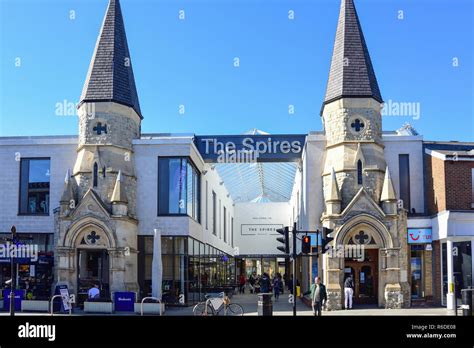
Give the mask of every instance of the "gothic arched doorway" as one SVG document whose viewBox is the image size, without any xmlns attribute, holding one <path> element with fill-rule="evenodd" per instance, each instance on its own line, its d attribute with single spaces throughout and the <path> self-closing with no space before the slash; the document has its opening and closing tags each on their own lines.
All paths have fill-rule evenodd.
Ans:
<svg viewBox="0 0 474 348">
<path fill-rule="evenodd" d="M 340 258 L 342 269 L 340 275 L 340 282 L 342 293 L 342 303 L 344 303 L 344 282 L 350 273 L 354 281 L 354 289 L 353 302 L 355 305 L 364 304 L 374 304 L 379 306 L 383 306 L 384 296 L 384 282 L 382 278 L 383 250 L 391 245 L 391 239 L 389 234 L 385 227 L 370 216 L 363 216 L 361 214 L 344 225 L 337 234 L 336 240 L 338 245 L 343 245 L 345 251 L 344 256 Z"/>
</svg>

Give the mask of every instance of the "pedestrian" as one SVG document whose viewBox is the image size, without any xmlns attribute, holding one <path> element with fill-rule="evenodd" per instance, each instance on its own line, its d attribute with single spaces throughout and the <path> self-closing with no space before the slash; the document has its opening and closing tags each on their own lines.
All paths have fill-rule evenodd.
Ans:
<svg viewBox="0 0 474 348">
<path fill-rule="evenodd" d="M 267 273 L 263 273 L 263 274 L 260 280 L 260 292 L 263 293 L 268 293 L 270 290 L 270 286 L 271 286 L 269 277 Z"/>
<path fill-rule="evenodd" d="M 352 309 L 353 299 L 354 288 L 354 284 L 351 273 L 346 279 L 344 283 L 345 306 L 345 309 Z"/>
<path fill-rule="evenodd" d="M 100 294 L 99 285 L 96 283 L 92 285 L 92 286 L 88 291 L 88 298 L 91 299 L 95 299 L 99 298 Z"/>
<path fill-rule="evenodd" d="M 276 275 L 273 280 L 273 290 L 275 298 L 275 301 L 278 301 L 282 285 L 282 283 L 280 277 L 277 275 Z"/>
<path fill-rule="evenodd" d="M 250 274 L 248 282 L 249 282 L 250 288 L 250 293 L 252 293 L 253 294 L 255 290 L 255 283 L 256 281 L 253 273 L 251 274 Z"/>
<path fill-rule="evenodd" d="M 246 279 L 244 275 L 245 274 L 241 274 L 239 278 L 239 292 L 240 294 L 244 294 L 245 293 L 245 289 Z"/>
<path fill-rule="evenodd" d="M 312 305 L 313 313 L 316 316 L 321 316 L 322 311 L 322 307 L 325 306 L 327 299 L 326 287 L 322 283 L 319 277 L 316 277 L 314 282 L 311 286 L 310 292 L 311 296 Z"/>
<path fill-rule="evenodd" d="M 287 283 L 288 291 L 289 289 L 290 294 L 293 294 L 293 275 L 290 275 L 290 277 Z"/>
</svg>

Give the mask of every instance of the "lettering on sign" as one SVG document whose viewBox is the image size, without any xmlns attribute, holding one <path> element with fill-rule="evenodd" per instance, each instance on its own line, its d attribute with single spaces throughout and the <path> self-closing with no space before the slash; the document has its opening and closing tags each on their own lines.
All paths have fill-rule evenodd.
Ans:
<svg viewBox="0 0 474 348">
<path fill-rule="evenodd" d="M 276 231 L 276 229 L 282 228 L 284 226 L 281 224 L 242 224 L 241 227 L 241 235 L 263 235 L 261 236 L 270 235 L 279 235 Z"/>
</svg>

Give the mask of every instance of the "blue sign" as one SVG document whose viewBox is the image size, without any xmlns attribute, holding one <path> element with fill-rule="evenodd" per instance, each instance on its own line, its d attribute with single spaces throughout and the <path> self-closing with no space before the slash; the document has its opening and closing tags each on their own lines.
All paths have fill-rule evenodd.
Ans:
<svg viewBox="0 0 474 348">
<path fill-rule="evenodd" d="M 409 228 L 407 234 L 408 232 L 408 244 L 421 244 L 432 243 L 432 229 L 430 228 L 422 228 L 418 229 L 414 228 Z"/>
<path fill-rule="evenodd" d="M 306 135 L 259 135 L 244 135 L 222 136 L 208 135 L 210 136 L 195 136 L 194 140 L 199 152 L 206 162 L 229 163 L 243 163 L 266 162 L 291 161 L 296 161 L 300 159 L 302 154 L 306 139 Z"/>
<path fill-rule="evenodd" d="M 14 293 L 14 307 L 15 311 L 21 311 L 21 301 L 23 300 L 25 291 L 23 290 L 15 290 Z M 5 289 L 3 290 L 4 304 L 4 310 L 9 311 L 10 307 L 10 289 Z"/>
<path fill-rule="evenodd" d="M 135 293 L 133 292 L 115 292 L 114 295 L 115 311 L 119 311 L 134 312 L 135 297 Z"/>
</svg>

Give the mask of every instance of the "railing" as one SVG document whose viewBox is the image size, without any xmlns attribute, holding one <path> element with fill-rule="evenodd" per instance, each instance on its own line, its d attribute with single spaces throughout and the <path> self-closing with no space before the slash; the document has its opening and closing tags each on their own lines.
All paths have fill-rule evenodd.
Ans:
<svg viewBox="0 0 474 348">
<path fill-rule="evenodd" d="M 140 305 L 141 311 L 141 316 L 143 316 L 143 305 L 145 300 L 153 300 L 157 301 L 160 305 L 160 316 L 162 316 L 162 303 L 160 299 L 156 297 L 144 297 L 141 302 L 141 307 Z"/>
<path fill-rule="evenodd" d="M 55 295 L 51 298 L 50 311 L 50 315 L 53 316 L 54 314 L 53 310 L 54 300 L 56 298 L 61 298 L 63 299 L 67 296 L 60 295 Z M 67 301 L 69 305 L 69 315 L 73 314 L 72 313 L 72 304 L 73 302 L 69 299 L 71 298 L 67 298 Z"/>
</svg>

